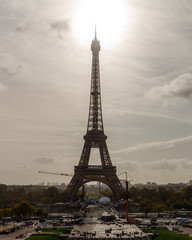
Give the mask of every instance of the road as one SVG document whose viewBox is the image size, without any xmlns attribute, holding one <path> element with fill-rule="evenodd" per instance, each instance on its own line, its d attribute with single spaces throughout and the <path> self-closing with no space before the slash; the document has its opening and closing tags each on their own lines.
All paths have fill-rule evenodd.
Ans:
<svg viewBox="0 0 192 240">
<path fill-rule="evenodd" d="M 0 240 L 13 240 L 17 239 L 18 240 L 18 238 L 16 238 L 17 236 L 22 235 L 26 236 L 33 232 L 34 231 L 34 227 L 27 227 L 17 230 L 14 232 L 8 234 L 2 235 L 0 235 Z M 22 237 L 21 239 L 23 239 Z"/>
<path fill-rule="evenodd" d="M 175 230 L 173 230 L 173 226 L 167 226 L 167 227 L 170 231 L 174 231 L 177 232 L 181 234 L 188 235 L 190 237 L 192 237 L 192 228 L 185 227 L 181 226 L 175 226 L 178 227 L 179 231 Z"/>
<path fill-rule="evenodd" d="M 158 226 L 166 227 L 168 230 L 177 232 L 181 234 L 187 235 L 191 237 L 192 237 L 192 228 L 184 227 L 180 225 L 176 224 L 176 218 L 172 219 L 167 219 L 161 218 L 163 219 L 158 219 L 156 223 L 157 223 L 157 227 Z M 146 223 L 151 221 L 149 219 L 145 221 Z M 174 229 L 175 227 L 175 231 Z"/>
<path fill-rule="evenodd" d="M 182 233 L 187 235 L 191 237 L 192 237 L 192 228 L 183 227 L 179 227 L 179 228 L 182 232 Z"/>
</svg>

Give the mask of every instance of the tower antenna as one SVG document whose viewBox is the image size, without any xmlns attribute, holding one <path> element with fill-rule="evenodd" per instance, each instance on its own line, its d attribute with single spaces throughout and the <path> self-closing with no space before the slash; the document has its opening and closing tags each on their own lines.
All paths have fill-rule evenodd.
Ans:
<svg viewBox="0 0 192 240">
<path fill-rule="evenodd" d="M 97 39 L 97 27 L 95 23 L 95 39 Z"/>
</svg>

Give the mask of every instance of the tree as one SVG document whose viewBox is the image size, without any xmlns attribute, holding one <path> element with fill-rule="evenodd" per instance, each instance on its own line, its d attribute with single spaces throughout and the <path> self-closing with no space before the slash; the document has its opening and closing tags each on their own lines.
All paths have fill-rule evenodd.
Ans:
<svg viewBox="0 0 192 240">
<path fill-rule="evenodd" d="M 3 184 L 0 184 L 0 194 L 6 191 L 7 189 L 7 185 Z"/>
<path fill-rule="evenodd" d="M 52 203 L 57 202 L 59 199 L 60 194 L 58 189 L 55 187 L 49 187 L 49 188 L 45 190 L 44 195 L 46 197 L 50 198 L 52 201 Z"/>
<path fill-rule="evenodd" d="M 145 213 L 145 217 L 147 217 L 147 215 L 152 209 L 152 201 L 148 199 L 144 199 L 146 200 L 141 201 L 140 207 L 141 211 L 143 211 Z"/>
<path fill-rule="evenodd" d="M 26 199 L 27 201 L 35 203 L 39 202 L 39 198 L 40 200 L 43 196 L 43 190 L 41 189 L 35 189 L 33 190 L 29 190 L 31 191 L 27 192 Z"/>
<path fill-rule="evenodd" d="M 34 213 L 35 212 L 35 208 L 30 204 L 26 201 L 23 201 L 18 204 L 16 204 L 13 208 L 13 214 L 18 217 L 22 218 L 26 218 L 27 216 L 27 218 L 31 217 Z"/>
<path fill-rule="evenodd" d="M 159 213 L 162 212 L 167 211 L 168 210 L 168 206 L 165 204 L 157 204 L 154 206 L 154 210 Z"/>
<path fill-rule="evenodd" d="M 51 198 L 49 197 L 45 197 L 41 199 L 41 203 L 44 204 L 48 205 L 49 204 L 50 206 L 51 202 Z"/>
<path fill-rule="evenodd" d="M 6 194 L 7 186 L 3 184 L 0 184 L 0 204 L 5 202 L 7 199 L 6 198 Z M 2 205 L 4 205 L 3 203 Z"/>
<path fill-rule="evenodd" d="M 189 186 L 184 189 L 185 198 L 188 200 L 191 198 L 192 198 L 192 186 Z"/>
<path fill-rule="evenodd" d="M 100 193 L 101 195 L 112 199 L 113 198 L 113 194 L 111 190 L 108 188 L 104 188 L 106 189 L 100 190 Z"/>
<path fill-rule="evenodd" d="M 47 217 L 48 215 L 48 213 L 41 208 L 40 208 L 36 210 L 36 216 L 43 217 Z"/>
<path fill-rule="evenodd" d="M 159 187 L 158 192 L 159 199 L 164 202 L 168 199 L 170 194 L 170 190 L 167 189 L 163 187 Z"/>
<path fill-rule="evenodd" d="M 10 217 L 11 213 L 11 210 L 13 209 L 9 208 L 4 208 L 0 209 L 0 218 L 2 219 L 8 217 Z"/>
</svg>

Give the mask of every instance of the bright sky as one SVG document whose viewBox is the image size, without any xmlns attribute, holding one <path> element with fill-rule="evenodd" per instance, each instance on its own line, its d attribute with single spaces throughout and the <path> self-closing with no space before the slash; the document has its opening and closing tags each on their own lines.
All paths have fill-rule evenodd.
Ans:
<svg viewBox="0 0 192 240">
<path fill-rule="evenodd" d="M 90 48 L 91 42 L 94 37 L 94 27 L 97 23 L 98 38 L 101 44 L 100 60 L 103 116 L 105 129 L 105 133 L 108 137 L 107 143 L 113 164 L 117 167 L 119 173 L 123 170 L 127 170 L 134 183 L 152 181 L 159 183 L 178 182 L 188 182 L 192 177 L 192 104 L 192 28 L 192 0 L 168 0 L 69 0 L 0 0 L 0 156 L 0 183 L 11 184 L 35 184 L 41 182 L 70 182 L 68 177 L 38 174 L 38 170 L 56 172 L 73 173 L 74 165 L 78 164 L 84 142 L 83 137 L 86 131 L 88 112 L 92 54 Z M 99 164 L 98 152 L 92 152 L 90 164 Z"/>
</svg>

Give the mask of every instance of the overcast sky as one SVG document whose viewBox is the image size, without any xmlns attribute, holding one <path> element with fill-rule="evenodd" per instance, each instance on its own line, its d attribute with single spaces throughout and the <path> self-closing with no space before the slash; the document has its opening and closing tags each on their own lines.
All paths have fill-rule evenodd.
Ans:
<svg viewBox="0 0 192 240">
<path fill-rule="evenodd" d="M 107 142 L 113 165 L 117 166 L 118 173 L 126 170 L 135 183 L 153 181 L 158 183 L 179 182 L 188 182 L 192 177 L 192 53 L 192 0 L 102 0 L 102 4 L 93 12 L 100 17 L 101 24 L 97 24 L 98 35 L 101 45 L 100 62 L 103 116 L 105 133 L 108 137 Z M 92 54 L 90 48 L 91 42 L 94 37 L 94 26 L 91 22 L 91 5 L 85 0 L 0 0 L 0 164 L 0 183 L 11 184 L 36 184 L 40 182 L 69 182 L 71 178 L 61 176 L 38 174 L 38 170 L 56 172 L 73 173 L 74 165 L 78 164 L 84 142 L 83 136 L 86 132 L 88 113 Z M 100 164 L 97 150 L 92 152 L 90 164 Z M 94 0 L 90 0 L 91 4 L 95 4 Z"/>
</svg>

